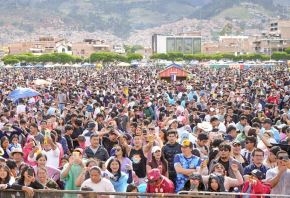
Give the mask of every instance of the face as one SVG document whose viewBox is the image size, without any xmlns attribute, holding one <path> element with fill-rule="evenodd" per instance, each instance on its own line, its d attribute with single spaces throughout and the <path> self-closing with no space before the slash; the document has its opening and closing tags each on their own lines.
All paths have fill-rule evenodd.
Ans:
<svg viewBox="0 0 290 198">
<path fill-rule="evenodd" d="M 31 126 L 30 125 L 30 130 L 32 133 L 36 133 L 37 131 L 37 129 L 35 127 Z"/>
<path fill-rule="evenodd" d="M 27 180 L 29 182 L 33 182 L 35 180 L 35 176 L 33 175 L 34 176 L 28 175 L 28 173 L 29 172 L 25 171 L 24 176 L 25 180 Z"/>
<path fill-rule="evenodd" d="M 117 146 L 114 148 L 116 148 L 115 153 L 116 156 L 122 156 L 123 153 L 121 147 Z"/>
<path fill-rule="evenodd" d="M 219 153 L 221 158 L 228 158 L 230 154 L 230 153 L 229 149 L 223 148 L 221 149 L 220 149 Z"/>
<path fill-rule="evenodd" d="M 7 171 L 3 168 L 1 168 L 0 171 L 0 177 L 1 179 L 5 179 L 8 175 Z"/>
<path fill-rule="evenodd" d="M 135 146 L 142 146 L 142 140 L 140 136 L 135 136 L 134 138 L 134 142 L 133 142 Z"/>
<path fill-rule="evenodd" d="M 110 165 L 110 167 L 113 173 L 119 172 L 118 171 L 120 167 L 119 168 L 119 163 L 117 161 L 113 161 Z"/>
<path fill-rule="evenodd" d="M 9 141 L 8 140 L 4 140 L 2 144 L 2 148 L 7 148 L 9 145 Z"/>
<path fill-rule="evenodd" d="M 182 146 L 181 149 L 182 153 L 185 155 L 189 155 L 191 153 L 192 149 L 191 148 L 186 146 L 187 147 Z"/>
<path fill-rule="evenodd" d="M 216 191 L 216 189 L 217 191 L 219 186 L 218 183 L 215 179 L 212 179 L 210 185 L 212 189 Z"/>
<path fill-rule="evenodd" d="M 215 165 L 214 172 L 215 173 L 217 173 L 221 175 L 224 175 L 224 171 L 225 171 L 224 167 L 221 165 L 217 165 L 216 167 Z"/>
<path fill-rule="evenodd" d="M 13 144 L 17 144 L 18 142 L 18 138 L 13 138 L 12 141 Z"/>
<path fill-rule="evenodd" d="M 276 162 L 277 158 L 276 155 L 274 155 L 271 151 L 269 154 L 269 158 L 270 162 Z"/>
<path fill-rule="evenodd" d="M 245 126 L 247 124 L 247 120 L 245 119 L 244 119 L 240 121 L 240 124 Z"/>
<path fill-rule="evenodd" d="M 245 148 L 249 150 L 253 149 L 255 145 L 255 143 L 248 140 L 245 142 Z"/>
<path fill-rule="evenodd" d="M 238 154 L 240 154 L 241 150 L 241 145 L 240 144 L 236 144 L 232 146 L 233 150 L 233 153 L 237 155 Z"/>
<path fill-rule="evenodd" d="M 90 177 L 93 183 L 98 183 L 100 181 L 101 177 L 100 173 L 96 170 L 91 170 L 90 173 Z"/>
<path fill-rule="evenodd" d="M 45 157 L 40 157 L 37 161 L 38 166 L 45 166 L 47 161 Z"/>
<path fill-rule="evenodd" d="M 167 137 L 169 143 L 174 144 L 175 143 L 177 139 L 175 134 L 169 134 Z"/>
<path fill-rule="evenodd" d="M 262 164 L 264 159 L 264 155 L 263 152 L 255 152 L 255 155 L 253 157 L 253 162 L 256 164 Z"/>
<path fill-rule="evenodd" d="M 38 178 L 41 180 L 46 180 L 48 175 L 47 176 L 47 172 L 43 170 L 42 171 L 41 169 L 37 171 Z"/>
<path fill-rule="evenodd" d="M 13 159 L 17 162 L 21 162 L 22 160 L 22 154 L 20 153 L 14 153 L 13 155 Z"/>
<path fill-rule="evenodd" d="M 161 157 L 161 150 L 157 150 L 157 151 L 153 153 L 154 157 L 158 159 L 162 158 Z"/>
<path fill-rule="evenodd" d="M 190 184 L 195 186 L 199 186 L 200 182 L 198 179 L 190 179 Z"/>
<path fill-rule="evenodd" d="M 176 129 L 177 129 L 178 125 L 178 122 L 174 122 L 171 124 L 171 128 Z"/>
<path fill-rule="evenodd" d="M 198 140 L 199 147 L 200 145 L 201 147 L 206 145 L 208 141 L 209 140 Z"/>
<path fill-rule="evenodd" d="M 90 141 L 92 147 L 97 147 L 99 144 L 99 138 L 97 137 L 92 137 Z"/>
<path fill-rule="evenodd" d="M 280 166 L 287 166 L 289 162 L 289 158 L 287 153 L 281 153 L 277 156 L 278 162 L 277 160 L 278 166 L 282 167 Z"/>
</svg>

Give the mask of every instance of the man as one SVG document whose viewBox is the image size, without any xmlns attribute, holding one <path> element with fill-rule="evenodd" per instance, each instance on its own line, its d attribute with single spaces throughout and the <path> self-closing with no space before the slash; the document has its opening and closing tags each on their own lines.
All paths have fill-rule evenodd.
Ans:
<svg viewBox="0 0 290 198">
<path fill-rule="evenodd" d="M 64 137 L 66 141 L 68 149 L 68 150 L 66 154 L 69 154 L 69 156 L 74 148 L 73 139 L 71 137 L 73 133 L 73 126 L 68 124 L 68 125 L 65 126 L 65 132 Z"/>
<path fill-rule="evenodd" d="M 39 132 L 37 124 L 33 123 L 31 123 L 30 126 L 30 132 L 31 134 L 35 139 L 37 141 L 41 144 L 45 143 L 44 142 L 44 136 Z"/>
<path fill-rule="evenodd" d="M 192 154 L 193 147 L 193 143 L 188 140 L 184 140 L 181 145 L 181 149 L 182 153 L 180 154 L 176 154 L 174 160 L 174 164 L 175 170 L 177 174 L 176 185 L 176 192 L 177 192 L 184 188 L 184 185 L 188 179 L 188 176 L 192 174 L 193 173 L 198 172 L 198 168 L 200 167 L 201 163 L 201 159 L 198 157 Z"/>
<path fill-rule="evenodd" d="M 253 136 L 246 136 L 245 144 L 245 148 L 241 150 L 241 155 L 246 159 L 248 164 L 250 164 L 252 160 L 252 153 L 254 150 L 257 143 L 257 138 Z"/>
<path fill-rule="evenodd" d="M 82 162 L 82 150 L 80 149 L 75 149 L 73 152 L 73 157 L 72 155 L 69 159 L 69 163 L 66 163 L 63 168 L 61 172 L 61 179 L 65 182 L 65 186 L 64 189 L 67 190 L 79 190 L 79 189 L 75 184 L 76 181 L 79 176 L 84 168 L 85 168 Z"/>
<path fill-rule="evenodd" d="M 241 175 L 243 175 L 243 170 L 242 166 L 238 161 L 231 157 L 231 146 L 227 144 L 223 143 L 219 145 L 219 158 L 216 159 L 211 161 L 209 171 L 210 169 L 210 173 L 211 171 L 212 173 L 213 165 L 217 163 L 221 163 L 224 167 L 227 175 L 228 176 L 232 178 L 236 178 L 236 177 L 233 170 L 232 171 L 232 167 L 231 169 L 233 163 L 236 164 L 238 164 L 239 168 L 238 168 Z"/>
<path fill-rule="evenodd" d="M 209 150 L 208 146 L 207 148 L 208 139 L 209 139 L 207 134 L 205 133 L 202 133 L 198 134 L 198 135 L 196 143 L 193 144 L 193 146 L 197 151 L 198 149 L 199 155 L 200 153 L 200 158 L 205 158 L 203 157 L 208 156 Z"/>
<path fill-rule="evenodd" d="M 170 180 L 175 182 L 176 180 L 176 172 L 174 166 L 174 156 L 177 154 L 181 153 L 181 146 L 178 142 L 177 144 L 177 131 L 175 130 L 169 130 L 166 135 L 168 140 L 166 144 L 166 145 L 163 146 L 162 151 L 163 155 L 168 162 L 168 166 L 169 178 Z"/>
<path fill-rule="evenodd" d="M 243 133 L 245 128 L 248 124 L 247 117 L 245 116 L 241 116 L 238 123 L 236 124 L 236 128 L 239 132 L 240 130 L 240 133 Z"/>
<path fill-rule="evenodd" d="M 66 102 L 67 102 L 67 97 L 63 90 L 60 90 L 58 93 L 57 97 L 58 107 L 60 112 L 62 113 L 63 109 L 64 110 Z"/>
<path fill-rule="evenodd" d="M 108 136 L 103 136 L 102 140 L 102 144 L 106 150 L 107 150 L 109 154 L 110 153 L 112 148 L 116 145 L 118 144 L 118 140 L 119 134 L 114 128 L 110 128 L 112 129 L 109 129 L 109 133 Z"/>
<path fill-rule="evenodd" d="M 147 173 L 148 182 L 146 192 L 149 193 L 174 193 L 174 185 L 172 181 L 166 177 L 162 175 L 161 174 L 160 170 L 157 168 L 149 171 L 148 175 Z"/>
<path fill-rule="evenodd" d="M 263 165 L 264 155 L 264 151 L 258 148 L 257 148 L 253 150 L 252 155 L 252 163 L 251 163 L 247 166 L 244 169 L 244 179 L 247 180 L 252 171 L 256 169 L 261 171 L 263 173 L 262 178 L 263 179 L 267 178 L 266 177 L 267 167 Z"/>
<path fill-rule="evenodd" d="M 274 136 L 274 139 L 277 141 L 275 142 L 280 142 L 280 134 L 278 130 L 273 127 L 272 126 L 272 120 L 268 118 L 266 118 L 263 123 L 263 128 L 261 130 L 262 135 L 265 131 L 271 131 Z"/>
<path fill-rule="evenodd" d="M 17 166 L 17 174 L 19 173 L 19 169 L 20 165 L 24 163 L 23 160 L 23 154 L 24 156 L 22 149 L 20 148 L 15 148 L 11 151 L 10 155 L 12 160 L 13 159 L 14 160 Z"/>
<path fill-rule="evenodd" d="M 230 142 L 234 141 L 236 139 L 237 135 L 237 130 L 235 126 L 230 125 L 230 127 L 229 125 L 226 131 L 226 134 L 224 138 L 226 140 Z"/>
<path fill-rule="evenodd" d="M 278 166 L 267 171 L 266 176 L 266 181 L 270 183 L 272 187 L 271 194 L 285 195 L 289 195 L 290 193 L 290 171 L 287 167 L 287 165 L 289 162 L 289 157 L 287 152 L 283 150 L 282 150 L 277 153 L 277 162 Z"/>
<path fill-rule="evenodd" d="M 135 135 L 133 139 L 133 145 L 134 145 L 130 150 L 128 155 L 131 160 L 133 164 L 133 169 L 135 172 L 138 178 L 139 179 L 137 183 L 139 184 L 143 182 L 145 180 L 146 174 L 146 165 L 147 161 L 145 148 L 144 150 L 143 148 L 142 141 L 142 137 L 140 136 Z"/>
<path fill-rule="evenodd" d="M 90 178 L 84 181 L 81 186 L 81 189 L 88 188 L 92 189 L 95 192 L 115 192 L 115 190 L 113 184 L 107 179 L 102 177 L 101 169 L 99 167 L 95 166 L 94 166 L 89 170 Z M 105 196 L 100 196 L 103 197 Z M 110 197 L 109 195 L 108 197 Z"/>
<path fill-rule="evenodd" d="M 212 126 L 213 129 L 219 129 L 217 130 L 224 133 L 226 132 L 226 128 L 224 124 L 223 123 L 219 121 L 217 117 L 212 117 L 210 120 L 210 122 Z"/>
<path fill-rule="evenodd" d="M 85 136 L 86 140 L 86 146 L 89 146 L 90 144 L 90 139 L 91 135 L 96 134 L 97 134 L 96 131 L 97 130 L 96 127 L 96 123 L 92 121 L 93 122 L 89 122 L 86 131 L 85 129 L 82 135 Z"/>
<path fill-rule="evenodd" d="M 109 157 L 107 150 L 102 146 L 100 144 L 99 136 L 96 134 L 92 134 L 90 137 L 90 146 L 86 147 L 85 151 L 84 152 L 84 157 L 88 159 L 91 158 L 95 158 L 101 161 L 106 161 Z"/>
</svg>

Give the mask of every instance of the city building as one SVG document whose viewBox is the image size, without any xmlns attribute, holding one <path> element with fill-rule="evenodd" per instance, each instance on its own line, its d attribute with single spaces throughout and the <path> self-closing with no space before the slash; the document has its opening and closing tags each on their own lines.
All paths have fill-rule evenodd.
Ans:
<svg viewBox="0 0 290 198">
<path fill-rule="evenodd" d="M 57 52 L 59 53 L 63 53 L 72 54 L 71 45 L 72 44 L 65 39 L 57 39 L 53 37 L 39 37 L 39 38 L 33 41 L 25 42 L 19 42 L 13 43 L 8 45 L 9 54 L 12 54 L 31 53 L 35 55 L 39 55 L 44 54 Z"/>
<path fill-rule="evenodd" d="M 181 52 L 185 54 L 188 54 L 201 53 L 201 36 L 180 36 L 166 35 L 154 34 L 152 37 L 152 53 L 162 53 L 177 52 Z"/>
<path fill-rule="evenodd" d="M 222 53 L 229 53 L 237 55 L 245 54 L 253 52 L 253 46 L 252 38 L 247 36 L 220 36 L 218 42 L 208 42 L 203 44 L 202 48 L 202 52 L 207 54 Z"/>
<path fill-rule="evenodd" d="M 103 40 L 88 39 L 84 39 L 82 42 L 74 43 L 72 45 L 72 54 L 77 56 L 85 58 L 89 57 L 92 53 L 103 51 L 109 51 L 111 50 L 109 45 L 105 44 L 105 41 Z"/>
<path fill-rule="evenodd" d="M 268 31 L 263 33 L 257 37 L 256 38 L 253 42 L 254 46 L 254 51 L 257 53 L 261 53 L 270 55 L 274 52 L 282 52 L 286 49 L 290 47 L 290 20 L 280 20 L 282 21 L 277 21 L 270 23 Z"/>
</svg>

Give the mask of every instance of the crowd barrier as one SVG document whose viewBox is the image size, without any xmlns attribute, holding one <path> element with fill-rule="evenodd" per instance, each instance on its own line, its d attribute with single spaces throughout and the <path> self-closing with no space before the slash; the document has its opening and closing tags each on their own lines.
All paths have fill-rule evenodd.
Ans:
<svg viewBox="0 0 290 198">
<path fill-rule="evenodd" d="M 112 193 L 98 192 L 99 193 L 88 191 L 77 191 L 55 190 L 34 190 L 34 194 L 33 198 L 152 198 L 158 197 L 167 198 L 174 198 L 172 197 L 179 198 L 218 198 L 253 198 L 251 197 L 260 198 L 290 198 L 290 195 L 271 195 L 267 194 L 263 195 L 254 195 L 242 193 L 229 193 L 225 192 L 221 193 L 207 192 L 194 192 L 182 191 L 176 194 L 166 194 L 158 193 L 160 194 L 142 193 L 124 193 L 116 192 Z M 8 190 L 0 190 L 0 198 L 28 198 L 28 195 L 22 191 Z"/>
</svg>

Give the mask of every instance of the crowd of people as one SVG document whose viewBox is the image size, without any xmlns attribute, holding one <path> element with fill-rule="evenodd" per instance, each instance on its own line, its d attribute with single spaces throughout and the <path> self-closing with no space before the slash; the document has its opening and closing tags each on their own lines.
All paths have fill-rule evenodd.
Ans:
<svg viewBox="0 0 290 198">
<path fill-rule="evenodd" d="M 192 78 L 182 81 L 171 82 L 162 80 L 158 77 L 159 68 L 107 68 L 100 70 L 93 68 L 41 68 L 1 69 L 0 74 L 0 156 L 0 189 L 9 189 L 22 190 L 32 196 L 35 189 L 79 190 L 101 192 L 182 193 L 190 191 L 229 192 L 241 192 L 255 194 L 270 194 L 286 195 L 290 193 L 290 171 L 289 150 L 290 140 L 290 77 L 288 72 L 282 68 L 271 69 L 267 68 L 252 68 L 244 70 L 234 69 L 210 69 L 198 67 L 187 68 L 192 74 Z M 38 96 L 13 100 L 7 96 L 18 87 L 28 87 L 40 92 Z M 38 85 L 34 83 L 36 79 L 45 79 L 52 84 Z"/>
</svg>

